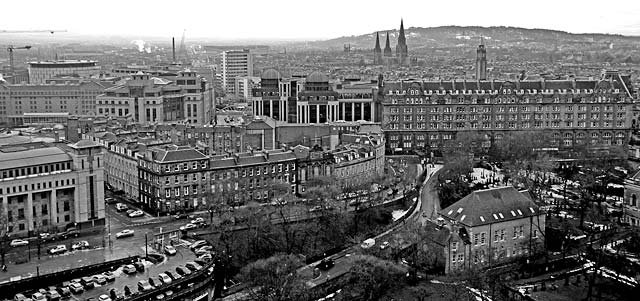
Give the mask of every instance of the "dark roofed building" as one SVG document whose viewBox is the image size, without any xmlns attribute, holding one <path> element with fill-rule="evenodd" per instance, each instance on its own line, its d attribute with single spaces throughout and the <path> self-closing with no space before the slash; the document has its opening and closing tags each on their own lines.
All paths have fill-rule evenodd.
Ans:
<svg viewBox="0 0 640 301">
<path fill-rule="evenodd" d="M 453 204 L 439 212 L 439 220 L 441 225 L 451 229 L 452 236 L 445 248 L 447 258 L 446 273 L 468 269 L 478 266 L 490 266 L 516 259 L 525 255 L 541 251 L 545 229 L 546 214 L 540 211 L 538 206 L 526 195 L 511 187 L 502 187 L 475 191 Z"/>
</svg>

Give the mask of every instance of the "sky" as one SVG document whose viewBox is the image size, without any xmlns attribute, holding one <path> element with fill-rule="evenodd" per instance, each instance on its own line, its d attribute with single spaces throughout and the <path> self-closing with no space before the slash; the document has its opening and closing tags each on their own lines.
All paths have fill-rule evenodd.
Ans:
<svg viewBox="0 0 640 301">
<path fill-rule="evenodd" d="M 346 0 L 174 0 L 99 0 L 3 0 L 0 21 L 0 30 L 28 30 L 51 29 L 67 30 L 71 34 L 122 35 L 134 37 L 181 37 L 185 29 L 187 39 L 201 37 L 224 40 L 316 40 L 371 33 L 378 30 L 397 29 L 402 17 L 406 27 L 429 27 L 450 25 L 471 26 L 508 26 L 553 29 L 579 33 L 613 33 L 640 36 L 640 1 L 626 0 L 607 1 L 597 0 L 531 0 L 527 1 L 509 0 L 394 0 L 381 1 L 377 0 L 352 1 Z"/>
</svg>

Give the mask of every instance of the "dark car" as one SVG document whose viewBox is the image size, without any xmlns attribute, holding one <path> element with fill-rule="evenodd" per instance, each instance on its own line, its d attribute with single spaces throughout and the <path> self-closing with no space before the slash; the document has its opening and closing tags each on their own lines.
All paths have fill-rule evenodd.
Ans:
<svg viewBox="0 0 640 301">
<path fill-rule="evenodd" d="M 330 269 L 335 265 L 334 260 L 330 258 L 328 258 L 321 260 L 321 261 L 316 267 L 321 270 L 325 271 Z"/>
<path fill-rule="evenodd" d="M 137 271 L 142 272 L 145 270 L 144 264 L 141 262 L 137 262 L 133 263 L 133 264 Z"/>
<path fill-rule="evenodd" d="M 176 269 L 177 274 L 184 277 L 190 275 L 191 273 L 191 271 L 187 268 L 181 266 L 177 266 Z"/>
<path fill-rule="evenodd" d="M 182 278 L 182 276 L 176 272 L 174 272 L 166 271 L 165 274 L 166 274 L 174 281 L 175 281 Z"/>
<path fill-rule="evenodd" d="M 95 287 L 95 285 L 93 277 L 82 277 L 80 282 L 85 289 L 91 289 Z"/>
<path fill-rule="evenodd" d="M 179 213 L 173 216 L 175 217 L 173 218 L 178 219 L 184 219 L 188 218 L 188 215 L 184 213 Z"/>
<path fill-rule="evenodd" d="M 60 294 L 62 298 L 66 298 L 71 296 L 71 292 L 68 287 L 62 286 L 63 287 L 59 287 L 56 289 L 59 294 Z"/>
</svg>

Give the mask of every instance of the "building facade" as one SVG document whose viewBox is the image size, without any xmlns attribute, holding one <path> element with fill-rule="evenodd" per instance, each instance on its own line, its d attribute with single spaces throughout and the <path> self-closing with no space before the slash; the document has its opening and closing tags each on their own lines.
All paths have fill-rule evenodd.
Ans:
<svg viewBox="0 0 640 301">
<path fill-rule="evenodd" d="M 640 171 L 635 173 L 629 177 L 625 179 L 624 184 L 624 199 L 623 220 L 627 223 L 633 226 L 640 226 Z"/>
<path fill-rule="evenodd" d="M 251 52 L 247 49 L 242 50 L 231 50 L 222 52 L 222 60 L 221 64 L 222 74 L 222 82 L 225 93 L 229 95 L 236 95 L 235 82 L 237 77 L 253 76 L 253 60 Z"/>
<path fill-rule="evenodd" d="M 84 78 L 88 78 L 100 75 L 101 68 L 96 61 L 86 60 L 58 60 L 54 61 L 45 61 L 29 62 L 28 72 L 29 70 L 29 84 L 44 84 L 49 79 L 59 75 L 77 75 Z"/>
<path fill-rule="evenodd" d="M 33 235 L 37 232 L 52 232 L 63 231 L 69 227 L 81 228 L 104 225 L 105 212 L 104 201 L 104 162 L 101 146 L 91 141 L 84 140 L 70 145 L 58 144 L 54 145 L 35 143 L 8 146 L 0 148 L 0 198 L 2 205 L 2 214 L 6 216 L 8 234 L 19 237 Z"/>
<path fill-rule="evenodd" d="M 446 227 L 450 235 L 445 244 L 445 272 L 449 273 L 459 271 L 476 269 L 512 261 L 527 255 L 543 251 L 546 214 L 540 211 L 536 204 L 524 194 L 511 187 L 500 187 L 491 189 L 475 191 L 453 204 L 439 212 L 440 225 Z"/>
<path fill-rule="evenodd" d="M 97 96 L 102 93 L 106 87 L 103 83 L 96 81 L 82 81 L 78 83 L 60 84 L 26 84 L 4 85 L 0 84 L 0 121 L 9 123 L 13 125 L 23 125 L 26 116 L 34 116 L 45 117 L 52 114 L 66 114 L 90 116 L 95 116 L 96 109 L 95 105 Z"/>
<path fill-rule="evenodd" d="M 260 77 L 250 76 L 240 76 L 235 79 L 235 95 L 238 99 L 249 100 L 252 96 L 252 90 L 260 85 Z"/>
<path fill-rule="evenodd" d="M 475 132 L 486 135 L 493 142 L 499 142 L 506 134 L 527 131 L 538 131 L 548 135 L 548 147 L 569 148 L 575 145 L 627 145 L 632 127 L 632 109 L 635 96 L 628 77 L 614 71 L 603 73 L 602 79 L 596 80 L 486 81 L 386 82 L 380 96 L 383 108 L 382 126 L 385 132 L 388 152 L 419 151 L 441 148 L 456 137 L 457 132 Z"/>
<path fill-rule="evenodd" d="M 210 190 L 209 179 L 209 158 L 200 152 L 188 146 L 179 147 L 174 145 L 148 149 L 139 157 L 138 168 L 139 197 L 141 206 L 148 211 L 160 214 L 165 214 L 182 211 L 188 211 L 207 208 L 207 196 Z"/>
<path fill-rule="evenodd" d="M 195 72 L 184 70 L 171 80 L 152 76 L 142 72 L 135 74 L 124 84 L 115 86 L 105 89 L 105 93 L 96 97 L 96 111 L 99 116 L 124 117 L 136 123 L 161 123 L 182 122 L 192 124 L 206 124 L 212 121 L 215 108 L 213 91 L 205 80 L 197 76 Z"/>
</svg>

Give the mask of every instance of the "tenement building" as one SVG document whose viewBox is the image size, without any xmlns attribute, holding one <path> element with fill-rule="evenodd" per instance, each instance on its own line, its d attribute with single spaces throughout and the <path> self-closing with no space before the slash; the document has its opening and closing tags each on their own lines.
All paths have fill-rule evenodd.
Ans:
<svg viewBox="0 0 640 301">
<path fill-rule="evenodd" d="M 446 266 L 445 273 L 466 270 L 473 270 L 482 267 L 489 267 L 515 260 L 529 254 L 533 254 L 543 251 L 546 216 L 530 198 L 512 187 L 503 187 L 490 189 L 475 191 L 439 212 L 439 222 L 449 234 L 444 243 L 444 250 Z"/>
<path fill-rule="evenodd" d="M 200 152 L 188 146 L 177 146 L 174 145 L 147 149 L 138 159 L 138 176 L 140 203 L 143 208 L 152 212 L 165 213 L 193 210 L 206 207 L 207 197 L 209 189 L 209 158 Z"/>
<path fill-rule="evenodd" d="M 382 126 L 385 132 L 388 152 L 399 152 L 441 148 L 450 140 L 455 139 L 457 133 L 471 131 L 486 135 L 493 142 L 498 142 L 511 132 L 537 131 L 548 135 L 548 147 L 570 148 L 576 145 L 627 145 L 632 127 L 633 90 L 628 76 L 622 76 L 616 71 L 605 71 L 599 80 L 588 79 L 525 81 L 429 81 L 385 82 L 381 94 L 383 110 Z"/>
<path fill-rule="evenodd" d="M 69 227 L 81 228 L 104 225 L 105 212 L 104 201 L 104 162 L 101 146 L 91 141 L 82 140 L 74 144 L 57 144 L 32 143 L 4 146 L 0 147 L 0 197 L 2 218 L 7 221 L 7 234 L 16 237 L 31 235 L 37 232 L 53 232 L 62 231 Z"/>
</svg>

